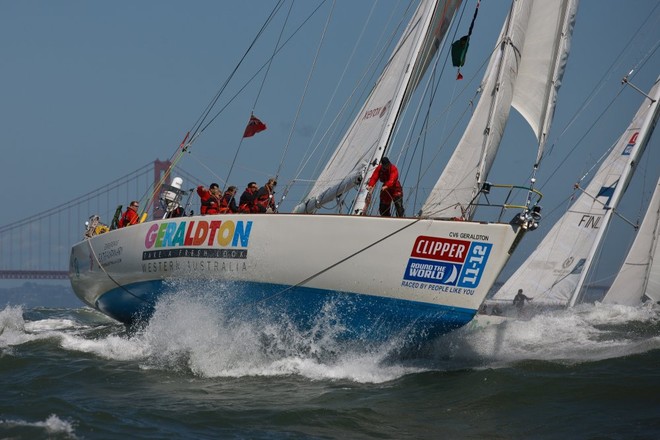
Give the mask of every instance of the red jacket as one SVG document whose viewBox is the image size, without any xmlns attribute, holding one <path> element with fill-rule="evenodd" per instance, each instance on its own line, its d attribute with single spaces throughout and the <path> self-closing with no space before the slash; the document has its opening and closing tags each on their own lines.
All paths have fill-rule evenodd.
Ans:
<svg viewBox="0 0 660 440">
<path fill-rule="evenodd" d="M 238 212 L 243 213 L 254 213 L 259 211 L 255 203 L 256 199 L 256 190 L 248 187 L 243 193 L 240 198 Z"/>
<path fill-rule="evenodd" d="M 139 221 L 139 217 L 135 209 L 129 207 L 124 213 L 119 220 L 117 226 L 119 228 L 123 228 L 123 227 L 137 224 Z"/>
<path fill-rule="evenodd" d="M 197 192 L 201 200 L 201 204 L 200 211 L 201 215 L 206 215 L 219 214 L 220 201 L 220 197 L 213 194 L 202 186 L 201 185 L 197 187 Z"/>
<path fill-rule="evenodd" d="M 388 167 L 383 167 L 381 163 L 376 167 L 367 185 L 371 187 L 375 186 L 378 180 L 382 181 L 383 186 L 387 186 L 387 189 L 393 197 L 396 197 L 403 194 L 402 187 L 398 179 L 398 170 L 396 166 L 390 163 Z"/>
<path fill-rule="evenodd" d="M 219 209 L 219 213 L 234 213 L 238 212 L 238 208 L 233 194 L 227 191 L 226 191 L 222 198 L 220 202 Z"/>
<path fill-rule="evenodd" d="M 265 185 L 258 190 L 255 197 L 255 203 L 259 212 L 267 212 L 267 208 L 271 208 L 274 212 L 275 208 L 275 204 L 273 195 L 272 190 Z"/>
</svg>

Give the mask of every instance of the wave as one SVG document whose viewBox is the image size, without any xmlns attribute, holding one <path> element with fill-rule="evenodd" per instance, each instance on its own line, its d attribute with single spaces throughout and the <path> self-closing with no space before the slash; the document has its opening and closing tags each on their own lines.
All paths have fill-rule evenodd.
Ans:
<svg viewBox="0 0 660 440">
<path fill-rule="evenodd" d="M 51 414 L 45 421 L 29 422 L 24 420 L 0 419 L 0 426 L 5 434 L 9 434 L 11 438 L 16 430 L 16 434 L 22 436 L 32 436 L 33 438 L 42 437 L 47 434 L 48 438 L 54 436 L 75 439 L 77 438 L 74 431 L 74 427 L 72 423 L 61 419 L 56 414 Z"/>
<path fill-rule="evenodd" d="M 263 314 L 256 320 L 245 320 L 221 298 L 200 286 L 191 290 L 184 288 L 160 301 L 152 318 L 136 331 L 129 332 L 126 328 L 89 308 L 41 310 L 9 306 L 0 312 L 0 351 L 38 339 L 51 339 L 59 349 L 92 354 L 105 359 L 137 363 L 143 368 L 165 370 L 206 378 L 260 376 L 298 376 L 312 380 L 344 380 L 360 383 L 382 383 L 423 371 L 448 371 L 466 368 L 496 368 L 523 361 L 537 360 L 564 363 L 588 362 L 646 352 L 660 348 L 660 309 L 651 306 L 631 307 L 598 304 L 538 315 L 527 321 L 512 321 L 496 326 L 469 326 L 439 339 L 424 352 L 412 357 L 401 354 L 404 337 L 394 336 L 386 342 L 373 345 L 348 344 L 337 337 L 342 327 L 334 313 L 334 304 L 330 301 L 316 319 L 314 327 L 302 333 L 282 317 Z"/>
</svg>

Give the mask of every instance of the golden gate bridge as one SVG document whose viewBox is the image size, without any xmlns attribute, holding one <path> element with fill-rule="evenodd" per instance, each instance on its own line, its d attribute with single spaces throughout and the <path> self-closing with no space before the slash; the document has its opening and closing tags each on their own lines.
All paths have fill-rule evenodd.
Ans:
<svg viewBox="0 0 660 440">
<path fill-rule="evenodd" d="M 164 174 L 170 165 L 169 161 L 156 160 L 107 184 L 71 200 L 25 218 L 5 225 L 0 225 L 0 279 L 68 279 L 69 257 L 71 246 L 84 238 L 85 222 L 91 215 L 99 215 L 104 224 L 110 225 L 118 205 L 125 207 L 132 200 L 140 200 L 140 206 L 146 206 L 151 202 L 153 218 L 163 215 L 157 193 L 153 198 L 149 199 L 150 190 L 162 180 Z M 188 190 L 202 184 L 198 179 L 176 165 L 171 172 L 170 177 L 178 176 L 184 179 L 183 190 Z M 194 196 L 192 200 L 198 205 L 198 199 Z"/>
</svg>

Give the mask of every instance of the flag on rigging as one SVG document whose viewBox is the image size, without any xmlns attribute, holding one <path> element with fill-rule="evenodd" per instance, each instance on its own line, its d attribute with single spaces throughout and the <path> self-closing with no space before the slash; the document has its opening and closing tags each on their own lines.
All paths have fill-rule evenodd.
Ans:
<svg viewBox="0 0 660 440">
<path fill-rule="evenodd" d="M 248 123 L 245 129 L 243 137 L 251 137 L 255 134 L 262 131 L 266 130 L 267 126 L 261 121 L 252 114 Z"/>
</svg>

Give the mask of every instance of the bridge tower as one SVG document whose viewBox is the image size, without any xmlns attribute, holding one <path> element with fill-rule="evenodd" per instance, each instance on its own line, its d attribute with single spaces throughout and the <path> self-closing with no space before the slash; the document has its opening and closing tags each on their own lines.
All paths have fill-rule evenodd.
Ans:
<svg viewBox="0 0 660 440">
<path fill-rule="evenodd" d="M 169 160 L 161 161 L 157 159 L 153 162 L 154 168 L 154 188 L 158 188 L 159 184 L 164 177 L 167 178 L 161 182 L 169 184 L 169 176 L 165 176 L 171 166 L 171 162 Z M 162 218 L 165 213 L 161 207 L 159 199 L 160 195 L 160 191 L 154 193 L 151 201 L 152 205 L 152 218 Z"/>
</svg>

